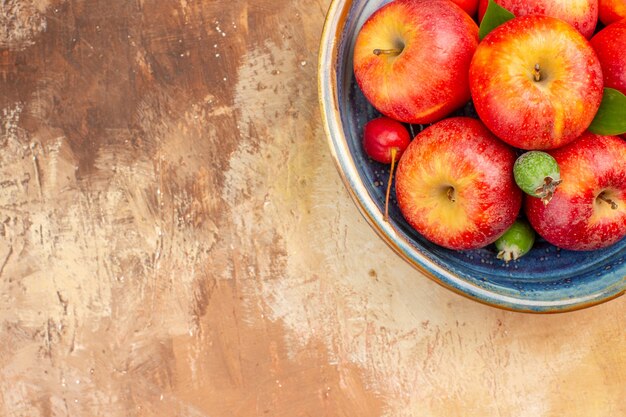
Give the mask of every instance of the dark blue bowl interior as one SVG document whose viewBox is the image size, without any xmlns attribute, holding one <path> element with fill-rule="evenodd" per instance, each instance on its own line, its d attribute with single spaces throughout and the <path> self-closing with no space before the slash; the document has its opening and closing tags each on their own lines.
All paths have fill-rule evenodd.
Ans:
<svg viewBox="0 0 626 417">
<path fill-rule="evenodd" d="M 559 249 L 539 238 L 531 252 L 519 260 L 507 263 L 498 260 L 493 246 L 471 251 L 455 251 L 446 249 L 431 243 L 409 226 L 398 209 L 393 192 L 389 209 L 390 221 L 399 234 L 417 251 L 434 263 L 455 275 L 484 288 L 488 291 L 520 299 L 548 302 L 544 306 L 532 303 L 519 309 L 540 311 L 569 309 L 568 298 L 575 304 L 582 301 L 594 303 L 601 298 L 608 298 L 624 290 L 626 239 L 604 250 L 585 252 L 577 252 Z M 390 167 L 371 160 L 364 152 L 361 141 L 364 123 L 380 115 L 366 100 L 354 80 L 352 66 L 352 49 L 355 36 L 363 22 L 371 12 L 386 2 L 357 2 L 353 3 L 351 12 L 346 21 L 342 38 L 340 39 L 337 72 L 339 105 L 342 125 L 351 155 L 357 168 L 361 181 L 380 210 L 384 210 L 385 191 Z M 469 104 L 455 114 L 476 117 L 472 105 Z M 410 126 L 414 133 L 418 133 L 425 126 Z M 519 308 L 514 303 L 504 307 Z"/>
</svg>

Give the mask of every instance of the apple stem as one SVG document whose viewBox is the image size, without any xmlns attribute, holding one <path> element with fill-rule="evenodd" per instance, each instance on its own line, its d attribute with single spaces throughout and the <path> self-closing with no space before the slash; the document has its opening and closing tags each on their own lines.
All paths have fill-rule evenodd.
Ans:
<svg viewBox="0 0 626 417">
<path fill-rule="evenodd" d="M 402 51 L 399 49 L 394 48 L 392 49 L 375 49 L 374 48 L 373 53 L 378 56 L 382 54 L 395 56 L 399 55 Z"/>
<path fill-rule="evenodd" d="M 542 77 L 540 65 L 537 63 L 536 65 L 535 63 L 533 75 L 535 81 L 537 82 L 541 81 Z"/>
<path fill-rule="evenodd" d="M 454 203 L 456 201 L 455 196 L 455 192 L 454 187 L 450 186 L 447 190 L 447 198 L 448 198 L 450 202 Z"/>
<path fill-rule="evenodd" d="M 398 149 L 394 146 L 391 150 L 391 165 L 389 177 L 387 187 L 385 201 L 385 207 L 384 220 L 388 222 L 389 215 L 388 211 L 389 205 L 389 201 L 392 183 L 396 157 Z"/>
<path fill-rule="evenodd" d="M 611 209 L 615 210 L 619 208 L 618 207 L 617 203 L 611 199 L 605 196 L 604 192 L 597 197 L 601 200 L 605 202 L 611 206 Z"/>
</svg>

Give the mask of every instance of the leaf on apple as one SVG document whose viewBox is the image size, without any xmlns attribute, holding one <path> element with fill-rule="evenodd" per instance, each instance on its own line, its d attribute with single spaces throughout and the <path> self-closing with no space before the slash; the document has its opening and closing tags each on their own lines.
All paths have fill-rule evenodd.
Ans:
<svg viewBox="0 0 626 417">
<path fill-rule="evenodd" d="M 588 130 L 595 134 L 604 135 L 618 135 L 626 133 L 626 95 L 617 90 L 610 88 L 604 88 L 603 98 L 599 109 Z"/>
<path fill-rule="evenodd" d="M 497 27 L 506 22 L 516 17 L 515 15 L 506 9 L 497 4 L 494 0 L 489 0 L 487 9 L 481 22 L 479 30 L 479 39 L 481 40 Z"/>
</svg>

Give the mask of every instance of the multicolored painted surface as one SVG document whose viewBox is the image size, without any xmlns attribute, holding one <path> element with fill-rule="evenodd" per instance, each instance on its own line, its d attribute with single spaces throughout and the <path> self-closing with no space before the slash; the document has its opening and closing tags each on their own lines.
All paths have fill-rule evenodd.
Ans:
<svg viewBox="0 0 626 417">
<path fill-rule="evenodd" d="M 467 300 L 431 282 L 395 255 L 372 231 L 351 201 L 332 162 L 321 125 L 316 88 L 317 47 L 329 1 L 279 0 L 179 1 L 9 0 L 0 3 L 0 332 L 0 415 L 14 417 L 81 416 L 394 416 L 620 416 L 626 414 L 624 401 L 626 298 L 583 311 L 553 316 L 533 316 L 502 311 Z"/>
</svg>

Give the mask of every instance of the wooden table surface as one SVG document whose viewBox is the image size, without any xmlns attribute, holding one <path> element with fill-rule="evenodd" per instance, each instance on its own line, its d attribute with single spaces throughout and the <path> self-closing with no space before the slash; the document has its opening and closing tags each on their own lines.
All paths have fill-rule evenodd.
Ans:
<svg viewBox="0 0 626 417">
<path fill-rule="evenodd" d="M 332 162 L 321 124 L 316 91 L 316 55 L 328 0 L 2 0 L 0 4 L 0 411 L 2 417 L 93 416 L 319 417 L 326 416 L 513 416 L 626 417 L 626 297 L 584 311 L 552 316 L 516 314 L 480 305 L 439 287 L 396 257 L 366 224 L 351 201 Z"/>
</svg>

